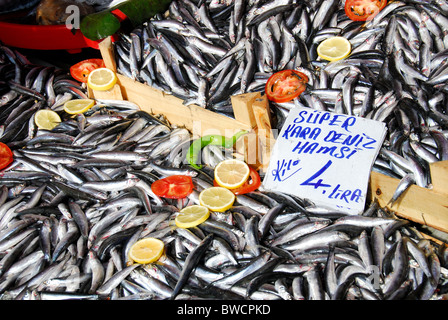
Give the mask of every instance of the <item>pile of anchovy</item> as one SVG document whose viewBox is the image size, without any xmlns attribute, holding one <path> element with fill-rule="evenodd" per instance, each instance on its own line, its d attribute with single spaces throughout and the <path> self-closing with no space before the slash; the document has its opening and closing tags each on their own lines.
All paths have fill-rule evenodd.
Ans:
<svg viewBox="0 0 448 320">
<path fill-rule="evenodd" d="M 64 113 L 62 106 L 66 100 L 86 97 L 84 87 L 70 78 L 66 71 L 32 64 L 17 51 L 0 46 L 0 125 L 0 140 L 14 151 L 14 162 L 0 173 L 0 293 L 3 300 L 108 299 L 257 299 L 314 300 L 445 299 L 448 280 L 448 251 L 446 245 L 427 239 L 414 224 L 397 216 L 372 201 L 361 215 L 350 215 L 318 206 L 306 199 L 270 191 L 257 191 L 237 196 L 234 206 L 224 213 L 213 212 L 208 220 L 192 229 L 176 228 L 174 217 L 185 206 L 198 203 L 198 192 L 213 185 L 213 166 L 229 153 L 208 150 L 203 169 L 197 170 L 185 165 L 185 151 L 191 142 L 190 132 L 180 127 L 173 127 L 160 116 L 148 114 L 128 101 L 100 100 L 87 113 L 73 116 Z M 261 88 L 250 84 L 291 63 L 293 67 L 310 72 L 310 87 L 297 103 L 333 110 L 367 116 L 388 123 L 390 136 L 383 149 L 392 152 L 394 148 L 404 151 L 401 156 L 411 160 L 413 142 L 424 143 L 438 127 L 443 132 L 444 98 L 444 82 L 434 82 L 434 72 L 443 73 L 444 59 L 433 65 L 425 79 L 419 79 L 406 68 L 412 67 L 421 72 L 414 61 L 399 59 L 405 47 L 387 54 L 377 46 L 400 45 L 397 39 L 387 43 L 388 35 L 403 40 L 403 28 L 420 17 L 431 31 L 430 38 L 419 36 L 418 57 L 429 39 L 436 39 L 423 12 L 438 9 L 438 20 L 447 12 L 441 3 L 391 2 L 378 17 L 364 25 L 351 23 L 342 16 L 339 1 L 325 1 L 321 7 L 314 3 L 276 2 L 276 8 L 257 2 L 205 2 L 198 6 L 201 18 L 207 8 L 219 32 L 205 32 L 204 19 L 183 21 L 184 27 L 174 38 L 173 27 L 162 27 L 161 19 L 151 20 L 142 30 L 161 31 L 157 37 L 144 42 L 160 51 L 140 49 L 148 54 L 144 68 L 129 69 L 143 78 L 150 65 L 157 66 L 157 78 L 148 78 L 146 82 L 168 90 L 169 80 L 159 76 L 166 67 L 194 65 L 175 63 L 191 61 L 171 47 L 164 47 L 184 37 L 192 37 L 182 54 L 202 53 L 205 64 L 196 63 L 197 71 L 220 65 L 231 75 L 251 58 L 258 60 L 245 90 Z M 269 37 L 250 38 L 251 26 L 265 26 L 257 32 L 274 32 L 276 23 L 290 29 L 298 45 L 286 64 L 262 70 L 256 68 L 270 66 L 266 49 L 261 63 L 250 51 L 251 45 L 262 49 Z M 339 34 L 350 38 L 354 47 L 352 55 L 341 62 L 330 64 L 316 60 L 311 49 L 328 34 Z M 156 179 L 175 174 L 191 175 L 195 188 L 186 199 L 161 199 L 151 191 L 151 185 Z M 156 263 L 143 265 L 130 260 L 128 253 L 134 242 L 147 237 L 162 239 L 166 252 Z M 33 117 L 36 111 L 47 107 L 59 113 L 62 120 L 51 132 L 36 128 Z M 221 44 L 230 44 L 225 53 L 195 47 L 203 35 Z M 173 18 L 177 8 L 185 16 L 192 8 L 189 1 L 174 1 L 169 11 Z M 429 49 L 431 61 L 442 51 L 445 29 L 441 29 L 442 42 L 434 40 Z M 195 86 L 188 89 L 178 81 L 179 87 L 170 87 L 170 92 L 189 92 L 187 96 L 194 99 Z M 297 54 L 308 47 L 308 60 L 298 60 Z M 355 40 L 372 46 L 356 52 Z M 219 63 L 227 53 L 231 64 L 225 67 Z M 290 105 L 277 105 L 275 111 L 288 110 Z M 243 48 L 232 51 L 245 36 Z M 228 79 L 216 88 L 229 87 Z M 208 81 L 214 76 L 203 76 L 201 81 Z M 216 99 L 204 106 L 218 105 Z M 127 61 L 123 52 L 120 64 Z M 420 124 L 403 121 L 411 118 Z M 410 149 L 402 149 L 406 140 Z M 376 41 L 363 41 L 372 36 Z M 439 158 L 444 153 L 433 151 Z M 287 46 L 278 42 L 276 48 Z M 242 79 L 236 81 L 242 87 Z"/>
<path fill-rule="evenodd" d="M 422 187 L 432 187 L 428 168 L 430 163 L 448 159 L 448 118 L 446 114 L 448 85 L 448 7 L 445 1 L 412 0 L 404 1 L 392 1 L 373 19 L 364 23 L 350 20 L 344 13 L 344 1 L 333 0 L 325 1 L 314 0 L 308 1 L 283 0 L 279 1 L 217 1 L 174 0 L 165 15 L 158 15 L 115 42 L 115 48 L 119 72 L 129 77 L 181 98 L 186 105 L 194 104 L 231 117 L 233 113 L 230 96 L 253 91 L 263 92 L 267 79 L 275 72 L 292 68 L 304 73 L 309 77 L 308 89 L 292 102 L 280 104 L 271 103 L 274 127 L 280 129 L 291 108 L 298 105 L 368 118 L 385 122 L 389 131 L 385 145 L 374 166 L 374 170 L 402 180 L 394 199 L 399 197 L 408 186 L 416 184 Z M 315 49 L 324 39 L 340 35 L 350 41 L 353 50 L 347 58 L 331 63 L 319 58 Z"/>
</svg>

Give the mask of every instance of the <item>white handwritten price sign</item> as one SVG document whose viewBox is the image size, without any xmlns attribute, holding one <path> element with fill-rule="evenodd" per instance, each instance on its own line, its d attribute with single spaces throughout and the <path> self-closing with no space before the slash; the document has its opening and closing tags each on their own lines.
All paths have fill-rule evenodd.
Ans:
<svg viewBox="0 0 448 320">
<path fill-rule="evenodd" d="M 354 214 L 359 214 L 364 210 L 369 178 L 372 165 L 382 145 L 386 132 L 386 127 L 383 122 L 347 115 L 339 114 L 302 107 L 297 107 L 291 110 L 272 150 L 270 161 L 263 183 L 263 189 L 278 191 L 309 199 L 317 204 Z"/>
</svg>

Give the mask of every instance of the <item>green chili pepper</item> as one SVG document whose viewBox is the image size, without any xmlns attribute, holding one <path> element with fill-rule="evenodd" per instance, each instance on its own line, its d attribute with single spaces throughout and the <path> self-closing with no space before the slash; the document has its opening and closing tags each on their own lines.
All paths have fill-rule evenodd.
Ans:
<svg viewBox="0 0 448 320">
<path fill-rule="evenodd" d="M 193 167 L 197 169 L 201 169 L 202 165 L 198 164 L 199 155 L 202 149 L 203 148 L 208 145 L 220 145 L 226 148 L 232 148 L 238 139 L 243 135 L 248 133 L 248 131 L 243 130 L 238 132 L 230 138 L 227 138 L 221 135 L 207 135 L 197 139 L 191 143 L 187 153 L 186 158 L 189 164 Z"/>
</svg>

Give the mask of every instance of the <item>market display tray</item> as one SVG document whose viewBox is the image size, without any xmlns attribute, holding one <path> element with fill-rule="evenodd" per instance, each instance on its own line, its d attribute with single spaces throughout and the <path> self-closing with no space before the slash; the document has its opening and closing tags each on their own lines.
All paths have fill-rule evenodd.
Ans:
<svg viewBox="0 0 448 320">
<path fill-rule="evenodd" d="M 448 161 L 440 161 L 430 164 L 432 188 L 425 188 L 414 185 L 410 186 L 400 198 L 393 205 L 389 205 L 389 201 L 392 197 L 399 183 L 399 179 L 393 178 L 377 172 L 371 171 L 369 187 L 371 201 L 377 199 L 381 207 L 386 207 L 397 214 L 396 215 L 421 224 L 429 226 L 444 232 L 448 232 Z"/>
<path fill-rule="evenodd" d="M 107 99 L 124 99 L 136 103 L 141 109 L 153 114 L 162 114 L 173 124 L 185 127 L 198 136 L 212 133 L 230 136 L 240 130 L 246 130 L 253 134 L 248 136 L 240 148 L 244 154 L 248 163 L 255 163 L 258 170 L 265 170 L 269 163 L 270 153 L 275 141 L 275 135 L 269 119 L 269 104 L 266 97 L 257 92 L 232 96 L 232 106 L 234 110 L 235 119 L 229 118 L 195 105 L 184 105 L 182 100 L 145 84 L 133 80 L 125 76 L 118 74 L 118 81 L 116 87 L 109 91 L 103 92 L 88 92 L 92 97 Z M 371 173 L 368 187 L 369 201 L 377 199 L 381 207 L 387 207 L 398 216 L 420 224 L 432 227 L 443 232 L 448 232 L 448 161 L 442 161 L 431 164 L 432 188 L 423 188 L 416 185 L 410 187 L 399 200 L 392 205 L 388 204 L 401 180 L 373 171 Z M 98 45 L 106 66 L 116 71 L 113 48 L 111 39 L 105 39 Z"/>
</svg>

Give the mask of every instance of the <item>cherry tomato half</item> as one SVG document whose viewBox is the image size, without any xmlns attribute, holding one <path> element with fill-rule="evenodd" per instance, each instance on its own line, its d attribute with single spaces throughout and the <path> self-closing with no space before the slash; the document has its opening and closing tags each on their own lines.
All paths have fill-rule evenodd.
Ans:
<svg viewBox="0 0 448 320">
<path fill-rule="evenodd" d="M 304 73 L 294 70 L 289 70 L 289 69 L 274 73 L 268 80 L 265 87 L 265 92 L 269 100 L 275 102 L 280 103 L 287 102 L 299 96 L 306 88 L 306 84 L 308 81 L 308 77 Z"/>
<path fill-rule="evenodd" d="M 351 20 L 356 21 L 365 21 L 370 20 L 380 12 L 387 4 L 387 0 L 346 0 L 344 9 L 346 14 Z"/>
<path fill-rule="evenodd" d="M 87 59 L 82 61 L 81 61 L 70 67 L 70 73 L 72 77 L 78 81 L 86 83 L 89 73 L 95 69 L 102 67 L 106 67 L 105 66 L 103 59 Z"/>
<path fill-rule="evenodd" d="M 4 143 L 0 142 L 0 169 L 2 169 L 6 168 L 9 164 L 13 162 L 13 154 L 10 148 L 5 144 Z"/>
<path fill-rule="evenodd" d="M 250 174 L 248 180 L 241 186 L 237 188 L 229 190 L 231 191 L 236 195 L 240 195 L 248 193 L 256 190 L 260 187 L 261 183 L 261 179 L 257 171 L 251 167 L 249 167 L 250 170 Z M 214 181 L 214 186 L 219 186 L 215 180 Z"/>
<path fill-rule="evenodd" d="M 179 175 L 168 176 L 168 177 L 157 180 L 151 184 L 151 189 L 157 196 L 165 198 L 177 199 L 184 198 L 190 194 L 193 190 L 193 182 L 191 176 Z"/>
</svg>

